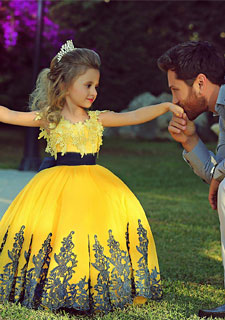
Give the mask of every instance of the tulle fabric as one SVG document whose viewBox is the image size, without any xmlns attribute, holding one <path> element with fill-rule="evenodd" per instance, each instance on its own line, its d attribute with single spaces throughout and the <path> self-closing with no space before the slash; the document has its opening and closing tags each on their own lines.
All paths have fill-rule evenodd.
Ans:
<svg viewBox="0 0 225 320">
<path fill-rule="evenodd" d="M 136 301 L 143 302 L 147 299 L 159 299 L 162 294 L 157 256 L 153 237 L 145 214 L 138 200 L 125 184 L 110 171 L 99 165 L 82 165 L 78 166 L 58 166 L 41 171 L 31 180 L 15 199 L 3 217 L 0 223 L 0 301 L 14 301 L 31 308 L 47 308 L 53 310 L 64 308 L 85 311 L 102 311 L 107 312 L 116 307 L 123 307 Z"/>
</svg>

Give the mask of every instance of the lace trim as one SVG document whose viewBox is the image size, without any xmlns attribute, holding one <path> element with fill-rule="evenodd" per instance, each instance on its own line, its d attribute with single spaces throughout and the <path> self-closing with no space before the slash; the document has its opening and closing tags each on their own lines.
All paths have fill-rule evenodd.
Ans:
<svg viewBox="0 0 225 320">
<path fill-rule="evenodd" d="M 36 117 L 34 119 L 35 121 L 42 120 L 42 117 L 40 112 L 36 112 Z"/>
<path fill-rule="evenodd" d="M 57 159 L 57 153 L 59 149 L 63 156 L 68 150 L 68 145 L 72 145 L 76 147 L 79 151 L 82 157 L 90 151 L 87 152 L 87 145 L 90 149 L 90 145 L 91 147 L 91 153 L 95 153 L 99 151 L 100 147 L 102 144 L 102 137 L 104 128 L 101 123 L 98 119 L 100 113 L 108 111 L 106 110 L 104 111 L 88 111 L 89 119 L 82 122 L 73 123 L 63 118 L 60 121 L 57 127 L 47 132 L 45 128 L 40 128 L 41 131 L 39 135 L 38 139 L 44 138 L 47 142 L 46 152 L 49 153 Z M 36 118 L 39 119 L 40 115 L 38 114 Z"/>
<path fill-rule="evenodd" d="M 156 267 L 150 270 L 147 263 L 148 247 L 147 231 L 143 226 L 140 219 L 137 231 L 139 240 L 137 250 L 141 255 L 138 264 L 138 270 L 133 270 L 128 246 L 126 250 L 121 250 L 119 242 L 114 238 L 112 229 L 108 231 L 109 236 L 107 241 L 109 249 L 109 255 L 104 254 L 105 249 L 101 244 L 96 234 L 94 237 L 94 242 L 92 248 L 94 252 L 94 260 L 91 265 L 97 272 L 97 282 L 92 288 L 91 280 L 85 276 L 76 283 L 71 283 L 72 277 L 79 265 L 79 257 L 76 253 L 76 248 L 73 239 L 75 232 L 71 231 L 67 236 L 62 239 L 59 252 L 52 255 L 52 248 L 51 243 L 52 233 L 49 234 L 36 255 L 31 255 L 32 249 L 32 235 L 28 251 L 24 251 L 25 262 L 24 266 L 19 270 L 19 261 L 21 258 L 21 251 L 23 246 L 25 226 L 22 226 L 19 231 L 15 235 L 11 250 L 8 250 L 9 263 L 4 266 L 2 275 L 0 273 L 0 302 L 12 301 L 13 302 L 19 302 L 23 305 L 29 308 L 47 308 L 52 310 L 56 310 L 62 308 L 72 308 L 78 310 L 100 311 L 107 312 L 115 308 L 123 308 L 126 304 L 131 304 L 135 296 L 142 296 L 146 298 L 156 299 L 160 299 L 162 295 L 159 273 Z M 56 264 L 55 268 L 49 270 L 51 260 L 55 260 Z M 27 269 L 32 260 L 33 268 Z M 1 246 L 3 249 L 5 242 L 5 238 Z M 129 231 L 124 236 L 129 236 Z"/>
</svg>

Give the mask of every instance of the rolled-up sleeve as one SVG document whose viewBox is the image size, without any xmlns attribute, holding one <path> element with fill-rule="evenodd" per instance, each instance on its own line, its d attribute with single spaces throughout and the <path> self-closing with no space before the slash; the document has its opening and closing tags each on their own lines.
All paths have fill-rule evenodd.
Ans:
<svg viewBox="0 0 225 320">
<path fill-rule="evenodd" d="M 213 178 L 220 182 L 224 179 L 225 175 L 225 160 L 221 161 L 216 167 L 214 173 Z"/>
<path fill-rule="evenodd" d="M 206 182 L 210 184 L 212 177 L 218 181 L 222 181 L 225 176 L 225 121 L 221 116 L 219 119 L 219 138 L 216 155 L 212 151 L 208 150 L 204 143 L 200 140 L 193 150 L 190 152 L 183 151 L 183 157 L 186 162 L 191 166 L 194 172 Z M 224 106 L 218 105 L 216 106 L 224 109 Z"/>
<path fill-rule="evenodd" d="M 217 157 L 214 153 L 207 149 L 207 148 L 203 142 L 199 139 L 199 141 L 195 148 L 190 152 L 183 151 L 183 156 L 184 160 L 188 163 L 193 170 L 195 174 L 196 174 L 203 179 L 206 183 L 210 183 L 215 168 L 217 164 Z"/>
</svg>

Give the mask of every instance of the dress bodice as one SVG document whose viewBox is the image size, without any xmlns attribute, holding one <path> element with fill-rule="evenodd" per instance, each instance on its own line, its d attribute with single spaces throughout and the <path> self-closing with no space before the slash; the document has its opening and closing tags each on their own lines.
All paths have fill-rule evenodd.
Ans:
<svg viewBox="0 0 225 320">
<path fill-rule="evenodd" d="M 99 114 L 103 111 L 88 111 L 89 119 L 82 122 L 73 123 L 63 117 L 55 128 L 48 131 L 44 128 L 40 128 L 41 131 L 38 138 L 42 138 L 46 139 L 47 143 L 46 152 L 49 153 L 57 159 L 57 153 L 61 153 L 63 155 L 67 152 L 76 152 L 80 153 L 82 158 L 86 154 L 90 153 L 94 153 L 98 152 L 102 143 L 102 137 L 104 128 L 98 118 Z"/>
</svg>

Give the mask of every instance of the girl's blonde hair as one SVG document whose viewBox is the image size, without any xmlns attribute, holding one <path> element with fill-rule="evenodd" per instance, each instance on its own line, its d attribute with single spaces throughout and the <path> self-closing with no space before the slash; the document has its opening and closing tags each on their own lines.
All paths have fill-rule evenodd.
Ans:
<svg viewBox="0 0 225 320">
<path fill-rule="evenodd" d="M 30 96 L 29 104 L 30 110 L 40 110 L 40 114 L 43 120 L 56 126 L 59 122 L 61 118 L 61 112 L 65 103 L 65 98 L 68 88 L 76 78 L 85 73 L 89 69 L 95 69 L 99 70 L 101 63 L 99 55 L 95 51 L 84 48 L 76 48 L 75 50 L 65 53 L 59 62 L 56 55 L 52 60 L 49 68 L 42 70 L 39 75 L 36 82 L 36 87 Z"/>
</svg>

